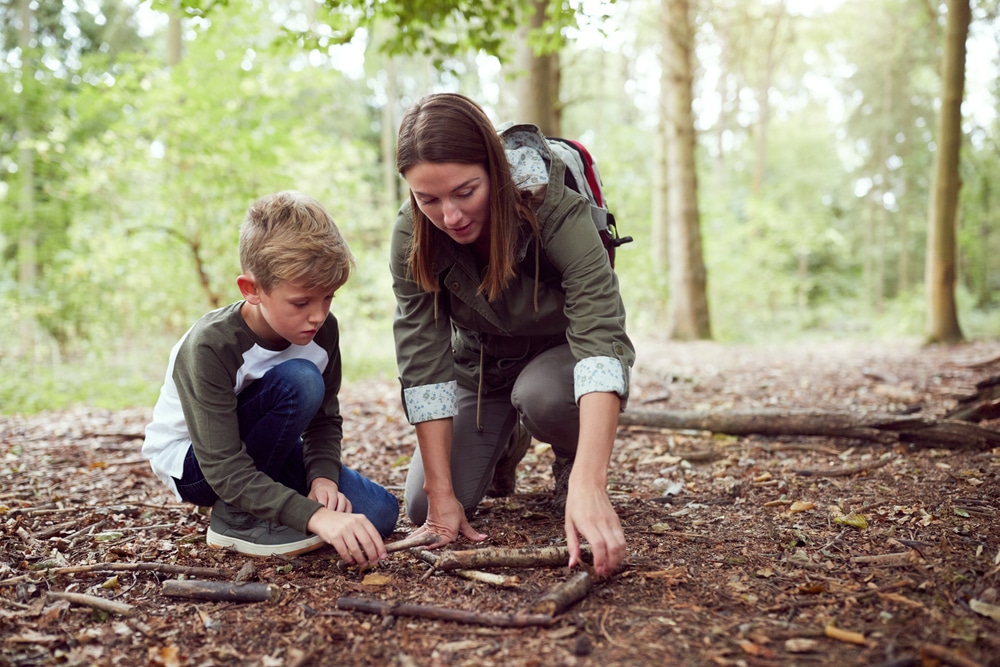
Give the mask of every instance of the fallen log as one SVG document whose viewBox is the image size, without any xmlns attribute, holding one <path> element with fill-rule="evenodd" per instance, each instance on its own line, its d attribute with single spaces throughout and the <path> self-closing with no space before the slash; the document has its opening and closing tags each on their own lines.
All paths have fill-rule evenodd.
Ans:
<svg viewBox="0 0 1000 667">
<path fill-rule="evenodd" d="M 1000 376 L 994 376 L 976 383 L 976 392 L 959 398 L 955 407 L 945 414 L 945 418 L 965 421 L 976 422 L 1000 418 Z"/>
<path fill-rule="evenodd" d="M 163 582 L 161 591 L 163 595 L 171 597 L 187 597 L 206 600 L 236 602 L 277 602 L 281 596 L 281 590 L 277 585 L 253 582 L 240 583 L 194 580 L 168 580 Z"/>
<path fill-rule="evenodd" d="M 436 564 L 437 569 L 447 571 L 458 569 L 475 569 L 497 567 L 521 568 L 563 566 L 568 565 L 569 551 L 567 547 L 530 547 L 526 548 L 488 548 L 439 552 Z M 590 554 L 585 547 L 581 553 Z"/>
<path fill-rule="evenodd" d="M 689 411 L 630 409 L 619 416 L 619 424 L 626 426 L 643 426 L 677 430 L 699 430 L 738 436 L 754 435 L 775 436 L 819 436 L 856 439 L 885 444 L 908 443 L 920 446 L 943 446 L 972 447 L 984 449 L 1000 446 L 1000 431 L 956 419 L 894 415 L 883 413 L 849 413 L 794 409 L 776 409 Z"/>
<path fill-rule="evenodd" d="M 589 569 L 583 569 L 565 581 L 558 584 L 549 590 L 534 602 L 529 609 L 531 613 L 555 616 L 561 613 L 585 597 L 594 585 L 595 577 Z"/>
<path fill-rule="evenodd" d="M 396 603 L 358 598 L 342 597 L 335 602 L 338 609 L 364 612 L 384 616 L 402 616 L 451 621 L 460 623 L 496 627 L 511 627 L 518 628 L 550 625 L 555 621 L 551 616 L 543 614 L 529 614 L 517 613 L 509 614 L 474 612 L 431 605 Z"/>
</svg>

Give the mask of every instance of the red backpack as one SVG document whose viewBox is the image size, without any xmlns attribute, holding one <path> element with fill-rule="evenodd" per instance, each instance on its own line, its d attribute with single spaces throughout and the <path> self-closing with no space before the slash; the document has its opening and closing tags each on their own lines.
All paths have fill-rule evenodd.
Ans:
<svg viewBox="0 0 1000 667">
<path fill-rule="evenodd" d="M 595 162 L 587 149 L 578 141 L 555 137 L 546 137 L 550 150 L 560 158 L 567 166 L 565 180 L 568 187 L 586 196 L 591 204 L 591 214 L 609 258 L 612 268 L 614 267 L 616 250 L 620 245 L 634 241 L 631 236 L 619 236 L 614 215 L 608 209 L 599 173 Z"/>
</svg>

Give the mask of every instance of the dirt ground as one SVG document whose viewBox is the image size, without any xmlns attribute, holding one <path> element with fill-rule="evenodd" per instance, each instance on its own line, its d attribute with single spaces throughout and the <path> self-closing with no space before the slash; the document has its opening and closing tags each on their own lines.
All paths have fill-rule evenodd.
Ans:
<svg viewBox="0 0 1000 667">
<path fill-rule="evenodd" d="M 629 537 L 626 565 L 547 626 L 513 628 L 341 610 L 336 600 L 345 597 L 499 614 L 519 612 L 568 575 L 565 566 L 494 570 L 518 581 L 506 588 L 436 571 L 406 550 L 369 572 L 341 571 L 330 547 L 292 559 L 254 558 L 205 548 L 206 515 L 167 496 L 138 453 L 150 409 L 112 412 L 82 409 L 0 421 L 0 665 L 253 665 L 762 665 L 1000 665 L 1000 525 L 1000 452 L 965 443 L 935 447 L 883 444 L 837 437 L 740 437 L 638 426 L 620 427 L 610 479 L 612 497 Z M 675 410 L 815 409 L 837 413 L 908 413 L 939 418 L 982 379 L 1000 375 L 1000 341 L 980 341 L 950 348 L 921 348 L 913 341 L 748 347 L 707 344 L 640 344 L 631 406 Z M 363 382 L 344 387 L 345 461 L 399 493 L 414 443 L 411 429 L 401 418 L 397 388 L 392 382 Z M 552 453 L 537 442 L 519 468 L 516 495 L 483 502 L 473 525 L 490 535 L 485 547 L 545 547 L 565 544 L 561 518 L 548 512 Z M 281 593 L 278 601 L 235 603 L 165 595 L 165 582 L 184 578 L 273 584 Z M 102 610 L 63 593 L 81 594 L 129 606 Z M 410 528 L 402 518 L 391 540 L 404 538 Z"/>
</svg>

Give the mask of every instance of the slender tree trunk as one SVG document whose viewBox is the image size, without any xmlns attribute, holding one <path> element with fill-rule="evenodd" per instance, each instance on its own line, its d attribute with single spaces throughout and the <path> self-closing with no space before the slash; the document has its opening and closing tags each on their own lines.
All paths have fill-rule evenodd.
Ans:
<svg viewBox="0 0 1000 667">
<path fill-rule="evenodd" d="M 953 343 L 963 340 L 963 335 L 959 325 L 955 297 L 957 262 L 956 240 L 957 214 L 960 187 L 959 164 L 961 141 L 961 105 L 964 93 L 966 42 L 971 15 L 969 0 L 948 0 L 946 38 L 942 78 L 942 100 L 937 126 L 937 147 L 934 160 L 933 186 L 931 191 L 926 268 L 926 278 L 928 313 L 926 338 L 929 343 Z"/>
<path fill-rule="evenodd" d="M 775 7 L 775 11 L 771 33 L 765 56 L 765 63 L 762 80 L 756 92 L 759 114 L 756 139 L 756 154 L 752 185 L 752 191 L 755 196 L 760 194 L 765 173 L 770 115 L 769 91 L 772 85 L 774 71 L 777 58 L 775 54 L 781 22 L 784 12 L 784 2 L 778 2 Z"/>
<path fill-rule="evenodd" d="M 20 321 L 21 352 L 25 359 L 34 359 L 34 341 L 35 325 L 32 305 L 35 301 L 37 277 L 37 238 L 35 208 L 35 176 L 34 165 L 33 116 L 35 92 L 35 53 L 31 44 L 33 16 L 31 0 L 21 0 L 20 7 L 21 28 L 19 34 L 19 45 L 21 52 L 21 88 L 19 118 L 19 159 L 18 168 L 21 182 L 20 211 L 20 225 L 17 250 L 19 294 L 22 303 Z"/>
<path fill-rule="evenodd" d="M 395 59 L 391 56 L 387 56 L 384 64 L 385 86 L 386 101 L 381 114 L 381 130 L 380 134 L 382 154 L 382 171 L 383 185 L 382 192 L 385 199 L 383 203 L 386 207 L 392 207 L 398 205 L 400 196 L 399 187 L 400 180 L 396 168 L 395 155 L 397 131 L 396 110 L 398 103 L 397 73 Z"/>
<path fill-rule="evenodd" d="M 167 46 L 166 57 L 166 66 L 172 67 L 180 63 L 182 56 L 182 33 L 181 16 L 179 7 L 175 6 L 168 14 Z"/>
<path fill-rule="evenodd" d="M 558 53 L 537 54 L 530 44 L 528 37 L 530 32 L 541 27 L 545 22 L 548 0 L 532 0 L 529 11 L 527 29 L 523 31 L 518 42 L 517 57 L 518 69 L 524 73 L 520 80 L 518 99 L 519 100 L 518 121 L 535 123 L 544 134 L 551 136 L 561 136 L 560 65 Z"/>
<path fill-rule="evenodd" d="M 668 312 L 667 334 L 670 339 L 685 340 L 706 339 L 711 337 L 707 292 L 707 277 L 703 259 L 697 191 L 694 120 L 692 106 L 693 99 L 692 62 L 694 43 L 694 30 L 690 14 L 689 0 L 663 0 L 663 10 L 668 18 L 664 46 L 664 64 L 669 73 L 667 171 L 669 177 L 668 196 L 668 215 L 670 230 L 670 300 Z"/>
<path fill-rule="evenodd" d="M 652 228 L 651 232 L 652 242 L 651 247 L 653 268 L 658 274 L 667 272 L 669 264 L 669 213 L 668 204 L 669 178 L 667 162 L 667 145 L 669 141 L 669 106 L 670 92 L 668 64 L 665 57 L 661 66 L 659 106 L 659 117 L 656 133 L 656 142 L 653 149 L 653 157 Z M 661 32 L 665 44 L 670 26 L 667 19 L 668 14 L 664 10 L 661 14 Z"/>
</svg>

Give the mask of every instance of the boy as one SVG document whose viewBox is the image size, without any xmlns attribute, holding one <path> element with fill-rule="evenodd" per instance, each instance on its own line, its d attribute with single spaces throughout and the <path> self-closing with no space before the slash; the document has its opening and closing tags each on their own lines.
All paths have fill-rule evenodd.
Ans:
<svg viewBox="0 0 1000 667">
<path fill-rule="evenodd" d="M 388 556 L 382 539 L 394 530 L 399 510 L 398 500 L 382 487 L 341 464 L 342 419 L 338 400 L 341 377 L 338 323 L 329 311 L 334 293 L 347 281 L 354 258 L 333 220 L 318 201 L 291 191 L 262 197 L 251 206 L 240 229 L 239 251 L 242 273 L 236 280 L 244 299 L 204 315 L 172 349 L 166 377 L 141 449 L 155 473 L 181 500 L 213 508 L 206 541 L 211 548 L 231 547 L 247 555 L 297 555 L 330 543 L 347 564 L 367 565 Z"/>
</svg>

